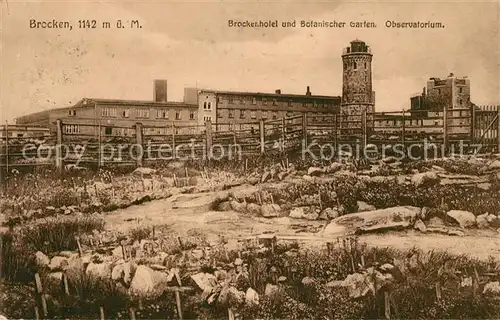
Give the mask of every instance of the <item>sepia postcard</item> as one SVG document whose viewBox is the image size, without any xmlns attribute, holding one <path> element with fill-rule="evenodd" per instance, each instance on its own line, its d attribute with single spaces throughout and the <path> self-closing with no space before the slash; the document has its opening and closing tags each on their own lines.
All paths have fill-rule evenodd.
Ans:
<svg viewBox="0 0 500 320">
<path fill-rule="evenodd" d="M 0 319 L 500 319 L 500 3 L 496 1 L 222 1 L 114 0 L 98 1 L 0 0 Z"/>
</svg>

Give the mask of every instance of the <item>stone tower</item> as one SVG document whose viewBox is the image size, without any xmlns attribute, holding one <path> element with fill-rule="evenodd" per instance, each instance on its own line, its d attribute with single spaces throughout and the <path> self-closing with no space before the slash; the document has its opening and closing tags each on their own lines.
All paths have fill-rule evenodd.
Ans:
<svg viewBox="0 0 500 320">
<path fill-rule="evenodd" d="M 367 114 L 367 126 L 369 127 L 372 122 L 374 109 L 375 101 L 375 94 L 372 90 L 372 70 L 371 66 L 372 60 L 372 54 L 370 48 L 365 42 L 359 40 L 355 40 L 351 42 L 349 47 L 344 48 L 342 56 L 343 66 L 343 81 L 341 110 L 342 118 L 345 120 L 344 127 L 354 127 L 359 128 L 361 124 L 350 122 L 361 120 L 360 117 L 366 109 Z"/>
</svg>

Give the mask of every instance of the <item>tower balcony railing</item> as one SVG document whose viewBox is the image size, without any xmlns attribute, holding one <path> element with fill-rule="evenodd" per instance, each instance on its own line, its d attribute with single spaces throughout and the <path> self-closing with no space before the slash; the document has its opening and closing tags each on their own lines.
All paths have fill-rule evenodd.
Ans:
<svg viewBox="0 0 500 320">
<path fill-rule="evenodd" d="M 372 48 L 368 47 L 367 46 L 365 51 L 352 51 L 352 48 L 350 47 L 345 47 L 343 50 L 342 54 L 360 53 L 370 53 L 371 55 L 372 51 L 371 53 L 371 49 Z"/>
</svg>

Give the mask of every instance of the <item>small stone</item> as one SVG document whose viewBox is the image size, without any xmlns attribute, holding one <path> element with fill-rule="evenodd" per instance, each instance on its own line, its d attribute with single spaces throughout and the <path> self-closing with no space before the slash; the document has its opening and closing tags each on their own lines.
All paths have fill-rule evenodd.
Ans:
<svg viewBox="0 0 500 320">
<path fill-rule="evenodd" d="M 253 289 L 252 288 L 248 288 L 245 295 L 245 301 L 247 305 L 258 305 L 259 303 L 259 296 L 257 292 Z"/>
<path fill-rule="evenodd" d="M 49 265 L 50 270 L 54 271 L 58 270 L 62 270 L 68 265 L 68 261 L 67 258 L 59 256 L 56 256 L 52 258 Z"/>
<path fill-rule="evenodd" d="M 419 219 L 419 220 L 416 221 L 414 227 L 415 229 L 420 231 L 421 232 L 425 233 L 427 230 L 427 228 L 423 221 Z"/>
<path fill-rule="evenodd" d="M 47 266 L 49 265 L 51 261 L 49 257 L 42 252 L 40 251 L 39 251 L 35 253 L 35 259 L 37 266 L 41 267 L 43 266 Z"/>
<path fill-rule="evenodd" d="M 487 213 L 481 215 L 478 215 L 476 218 L 476 223 L 478 228 L 483 229 L 489 228 L 489 224 L 487 220 L 487 218 L 489 214 Z"/>
<path fill-rule="evenodd" d="M 236 258 L 235 262 L 234 260 L 234 265 L 237 266 L 239 266 L 243 264 L 243 260 L 240 258 Z"/>
</svg>

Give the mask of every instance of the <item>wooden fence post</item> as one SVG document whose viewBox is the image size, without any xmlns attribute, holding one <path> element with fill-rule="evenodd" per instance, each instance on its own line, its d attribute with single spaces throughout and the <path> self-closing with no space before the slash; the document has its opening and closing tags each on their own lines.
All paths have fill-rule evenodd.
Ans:
<svg viewBox="0 0 500 320">
<path fill-rule="evenodd" d="M 367 138 L 368 134 L 367 129 L 367 112 L 366 107 L 363 111 L 362 116 L 362 141 L 363 151 L 364 153 L 367 143 Z"/>
<path fill-rule="evenodd" d="M 281 151 L 283 151 L 285 150 L 285 146 L 286 130 L 286 124 L 285 117 L 282 117 L 281 121 L 282 125 L 282 129 L 281 136 L 282 141 L 281 145 L 282 149 Z"/>
<path fill-rule="evenodd" d="M 173 120 L 172 122 L 172 159 L 174 160 L 176 159 L 176 155 L 175 140 L 175 124 Z"/>
<path fill-rule="evenodd" d="M 103 165 L 102 160 L 103 159 L 101 153 L 102 149 L 101 142 L 101 135 L 102 127 L 101 129 L 101 124 L 100 121 L 98 125 L 97 136 L 98 142 L 97 153 L 98 159 L 97 158 L 98 168 L 99 170 L 102 165 Z"/>
<path fill-rule="evenodd" d="M 497 152 L 500 153 L 500 105 L 498 106 L 497 107 Z"/>
<path fill-rule="evenodd" d="M 265 126 L 264 121 L 262 118 L 259 122 L 259 126 L 260 142 L 260 150 L 261 154 L 265 153 Z"/>
<path fill-rule="evenodd" d="M 448 109 L 446 105 L 445 105 L 443 109 L 443 142 L 444 146 L 443 151 L 444 151 L 444 155 L 446 155 L 448 150 Z"/>
<path fill-rule="evenodd" d="M 334 151 L 337 152 L 338 144 L 338 116 L 336 113 L 334 116 L 334 128 L 335 132 L 334 141 Z"/>
<path fill-rule="evenodd" d="M 140 154 L 138 155 L 137 156 L 136 160 L 136 164 L 138 167 L 142 167 L 143 165 L 143 153 L 144 155 L 143 148 L 143 132 L 142 127 L 143 129 L 142 123 L 136 123 L 135 127 L 136 131 L 136 146 L 141 146 L 140 150 Z"/>
<path fill-rule="evenodd" d="M 303 145 L 307 145 L 307 134 L 308 136 L 307 129 L 307 112 L 303 112 L 302 115 L 302 127 L 303 141 Z"/>
<path fill-rule="evenodd" d="M 62 174 L 63 168 L 62 147 L 63 134 L 62 130 L 62 126 L 63 126 L 62 122 L 59 118 L 56 123 L 56 127 L 57 133 L 55 150 L 56 156 L 55 163 L 57 170 L 59 174 Z"/>
<path fill-rule="evenodd" d="M 387 319 L 391 319 L 390 301 L 390 296 L 389 292 L 385 291 L 384 294 L 384 304 L 385 318 Z"/>
<path fill-rule="evenodd" d="M 476 132 L 475 123 L 476 118 L 475 111 L 475 107 L 471 102 L 470 111 L 470 144 L 474 144 L 475 142 L 475 130 Z"/>
<path fill-rule="evenodd" d="M 9 175 L 9 148 L 8 129 L 8 124 L 6 120 L 5 129 L 5 143 L 6 147 L 5 154 L 5 174 L 6 188 L 8 182 L 7 182 Z"/>
<path fill-rule="evenodd" d="M 403 110 L 402 117 L 402 141 L 403 147 L 406 153 L 406 139 L 405 134 L 406 126 L 405 121 L 406 123 L 405 110 Z"/>
<path fill-rule="evenodd" d="M 212 125 L 211 120 L 209 120 L 205 122 L 206 143 L 206 147 L 208 154 L 208 155 L 212 155 L 211 149 L 212 149 L 213 140 L 212 129 Z"/>
</svg>

